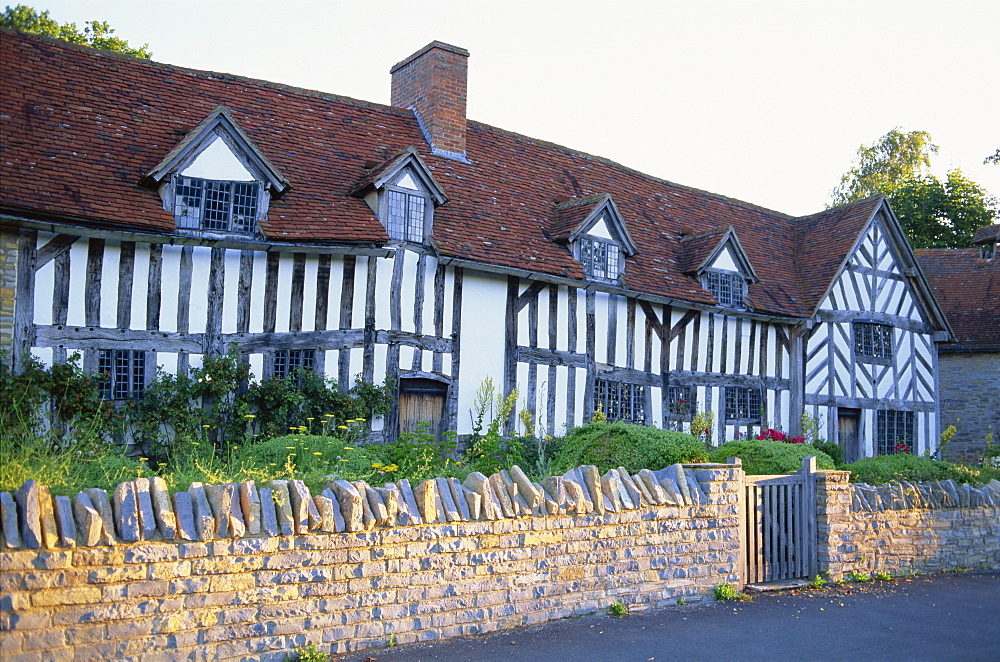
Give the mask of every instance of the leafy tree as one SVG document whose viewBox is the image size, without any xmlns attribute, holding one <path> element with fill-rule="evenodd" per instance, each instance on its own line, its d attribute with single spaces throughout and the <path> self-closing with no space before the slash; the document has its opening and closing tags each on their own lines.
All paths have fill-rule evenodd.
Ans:
<svg viewBox="0 0 1000 662">
<path fill-rule="evenodd" d="M 938 150 L 929 133 L 922 131 L 904 132 L 897 126 L 870 146 L 863 145 L 858 149 L 856 163 L 842 176 L 840 184 L 832 193 L 833 205 L 839 205 L 882 193 L 888 198 L 914 248 L 937 247 L 969 247 L 975 228 L 991 224 L 1000 214 L 997 202 L 981 186 L 970 180 L 959 169 L 951 170 L 943 181 L 928 172 L 931 157 Z M 996 156 L 987 158 L 987 162 L 1000 161 L 1000 149 Z"/>
<path fill-rule="evenodd" d="M 933 176 L 914 177 L 902 183 L 891 196 L 891 203 L 912 244 L 919 248 L 969 247 L 976 228 L 991 224 L 1000 214 L 997 203 L 981 186 L 970 180 L 957 168 L 949 172 L 943 181 Z"/>
<path fill-rule="evenodd" d="M 871 145 L 858 147 L 856 164 L 842 176 L 840 184 L 832 193 L 833 205 L 840 205 L 882 193 L 890 197 L 895 190 L 909 179 L 925 174 L 925 169 L 930 167 L 930 157 L 938 151 L 929 133 L 922 131 L 904 132 L 897 126 Z"/>
<path fill-rule="evenodd" d="M 82 33 L 74 23 L 67 22 L 61 25 L 50 17 L 48 11 L 38 12 L 33 8 L 23 5 L 12 7 L 8 6 L 0 16 L 0 26 L 11 28 L 24 32 L 44 35 L 64 40 L 72 43 L 124 54 L 144 59 L 150 59 L 152 55 L 146 44 L 136 49 L 131 47 L 126 40 L 114 36 L 115 30 L 107 22 L 97 21 L 88 21 Z"/>
<path fill-rule="evenodd" d="M 991 163 L 995 165 L 1000 165 L 1000 148 L 998 148 L 994 154 L 989 156 L 984 160 L 984 164 L 989 164 Z"/>
</svg>

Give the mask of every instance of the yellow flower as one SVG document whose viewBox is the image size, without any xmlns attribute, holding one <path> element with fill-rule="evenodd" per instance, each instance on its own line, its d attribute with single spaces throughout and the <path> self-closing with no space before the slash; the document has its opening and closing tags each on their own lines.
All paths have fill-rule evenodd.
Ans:
<svg viewBox="0 0 1000 662">
<path fill-rule="evenodd" d="M 293 446 L 289 446 L 285 448 L 291 450 L 294 450 L 298 447 Z"/>
<path fill-rule="evenodd" d="M 344 449 L 342 450 L 352 450 L 355 448 L 353 447 L 346 446 L 342 448 Z"/>
<path fill-rule="evenodd" d="M 201 426 L 204 428 L 209 428 L 212 426 L 208 424 L 205 424 Z"/>
<path fill-rule="evenodd" d="M 313 452 L 313 455 L 320 456 L 322 455 L 322 452 Z"/>
<path fill-rule="evenodd" d="M 200 445 L 200 443 L 198 442 L 191 442 L 192 445 Z"/>
<path fill-rule="evenodd" d="M 311 421 L 314 420 L 314 417 L 307 417 L 306 421 L 307 420 Z"/>
<path fill-rule="evenodd" d="M 144 457 L 140 457 L 139 460 L 144 462 L 149 460 L 147 459 L 149 458 Z"/>
<path fill-rule="evenodd" d="M 356 418 L 358 419 L 354 419 L 358 422 L 363 422 L 367 419 L 363 418 Z"/>
<path fill-rule="evenodd" d="M 342 430 L 346 430 L 350 429 L 346 426 L 342 425 L 338 426 L 337 427 L 337 428 Z"/>
<path fill-rule="evenodd" d="M 232 448 L 233 450 L 237 450 L 239 447 L 235 445 L 233 445 Z"/>
<path fill-rule="evenodd" d="M 250 419 L 255 418 L 255 415 L 251 414 L 248 414 L 243 417 L 246 418 Z"/>
<path fill-rule="evenodd" d="M 350 460 L 346 459 L 340 459 L 341 462 L 347 462 Z"/>
<path fill-rule="evenodd" d="M 377 469 L 383 467 L 383 464 L 379 462 L 375 462 L 371 464 L 372 467 Z"/>
</svg>

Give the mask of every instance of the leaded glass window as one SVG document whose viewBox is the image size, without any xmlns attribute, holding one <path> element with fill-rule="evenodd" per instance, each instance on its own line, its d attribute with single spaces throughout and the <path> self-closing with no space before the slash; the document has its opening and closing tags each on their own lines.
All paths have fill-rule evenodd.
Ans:
<svg viewBox="0 0 1000 662">
<path fill-rule="evenodd" d="M 914 413 L 910 411 L 886 410 L 878 410 L 876 414 L 876 440 L 877 446 L 876 455 L 887 455 L 909 453 L 914 453 Z"/>
<path fill-rule="evenodd" d="M 725 412 L 727 421 L 740 421 L 746 423 L 759 423 L 763 418 L 761 389 L 753 387 L 732 386 L 725 389 Z"/>
<path fill-rule="evenodd" d="M 640 385 L 597 379 L 595 386 L 595 408 L 603 413 L 609 421 L 621 421 L 641 423 L 645 420 L 644 411 L 645 397 L 644 388 Z"/>
<path fill-rule="evenodd" d="M 667 395 L 670 418 L 677 420 L 690 420 L 697 410 L 696 395 L 696 390 L 694 386 L 684 385 L 669 385 Z"/>
<path fill-rule="evenodd" d="M 620 249 L 618 245 L 612 242 L 589 238 L 583 238 L 581 242 L 581 262 L 588 277 L 599 280 L 613 281 L 618 279 L 620 271 Z"/>
<path fill-rule="evenodd" d="M 386 223 L 388 234 L 393 239 L 415 242 L 423 242 L 425 233 L 425 214 L 427 199 L 423 194 L 389 189 L 387 202 L 388 216 Z"/>
<path fill-rule="evenodd" d="M 859 357 L 890 359 L 893 355 L 893 327 L 889 325 L 871 322 L 855 322 L 853 326 L 855 355 Z"/>
<path fill-rule="evenodd" d="M 289 350 L 275 350 L 272 376 L 276 379 L 294 378 L 298 384 L 301 380 L 298 374 L 300 370 L 313 370 L 315 365 L 315 349 L 293 349 Z"/>
<path fill-rule="evenodd" d="M 145 352 L 128 350 L 98 350 L 98 373 L 100 377 L 100 382 L 98 386 L 101 397 L 107 400 L 124 400 L 142 395 L 145 383 Z"/>
<path fill-rule="evenodd" d="M 720 306 L 728 308 L 744 308 L 744 278 L 738 274 L 724 272 L 708 271 L 705 275 L 705 287 L 717 300 Z"/>
<path fill-rule="evenodd" d="M 258 182 L 220 181 L 180 176 L 174 178 L 174 214 L 179 228 L 241 233 L 248 234 L 254 232 L 257 215 L 258 195 L 260 186 Z"/>
</svg>

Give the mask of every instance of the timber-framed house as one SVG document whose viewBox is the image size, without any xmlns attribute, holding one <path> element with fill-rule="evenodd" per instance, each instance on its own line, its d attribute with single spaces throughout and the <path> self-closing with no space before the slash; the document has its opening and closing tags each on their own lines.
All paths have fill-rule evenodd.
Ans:
<svg viewBox="0 0 1000 662">
<path fill-rule="evenodd" d="M 107 373 L 106 398 L 128 397 L 148 382 L 157 367 L 180 373 L 235 344 L 258 377 L 283 376 L 297 365 L 323 372 L 342 383 L 391 379 L 398 393 L 394 412 L 371 423 L 374 435 L 391 438 L 422 420 L 467 434 L 476 390 L 486 376 L 520 395 L 518 409 L 530 409 L 541 431 L 556 435 L 601 411 L 609 418 L 686 428 L 693 412 L 714 411 L 716 444 L 764 426 L 797 433 L 804 413 L 821 422 L 821 434 L 844 443 L 849 459 L 907 448 L 918 454 L 933 447 L 938 435 L 936 343 L 951 338 L 946 322 L 888 203 L 876 198 L 798 218 L 649 176 L 603 159 L 466 119 L 467 51 L 436 41 L 393 67 L 391 107 L 272 83 L 130 58 L 7 31 L 2 38 L 2 138 L 3 304 L 0 335 L 15 364 L 29 352 L 46 362 L 65 361 L 69 352 L 82 352 L 85 369 Z"/>
</svg>

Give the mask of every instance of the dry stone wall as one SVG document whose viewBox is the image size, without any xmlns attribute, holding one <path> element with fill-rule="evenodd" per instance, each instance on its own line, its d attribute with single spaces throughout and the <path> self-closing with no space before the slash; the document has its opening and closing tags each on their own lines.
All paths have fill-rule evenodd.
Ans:
<svg viewBox="0 0 1000 662">
<path fill-rule="evenodd" d="M 1000 569 L 1000 482 L 994 480 L 989 485 L 977 488 L 948 481 L 915 484 L 907 482 L 876 487 L 860 484 L 848 484 L 849 472 L 818 472 L 817 482 L 820 570 L 828 571 L 832 578 L 843 578 L 852 572 L 863 573 L 885 572 L 896 575 L 912 572 L 936 572 L 963 569 Z"/>
<path fill-rule="evenodd" d="M 50 496 L 45 488 L 30 481 L 13 495 L 0 493 L 3 550 L 0 554 L 0 641 L 5 661 L 51 659 L 282 659 L 289 649 L 310 642 L 331 653 L 386 645 L 390 636 L 400 643 L 487 632 L 601 610 L 619 599 L 631 607 L 699 600 L 722 582 L 739 583 L 739 492 L 743 470 L 727 465 L 675 465 L 659 472 L 610 471 L 603 476 L 590 466 L 535 484 L 517 468 L 488 477 L 475 473 L 464 482 L 437 478 L 412 487 L 403 480 L 380 488 L 337 480 L 317 496 L 298 481 L 199 486 L 171 496 L 157 479 L 130 481 L 112 491 L 86 490 L 72 498 Z"/>
</svg>

